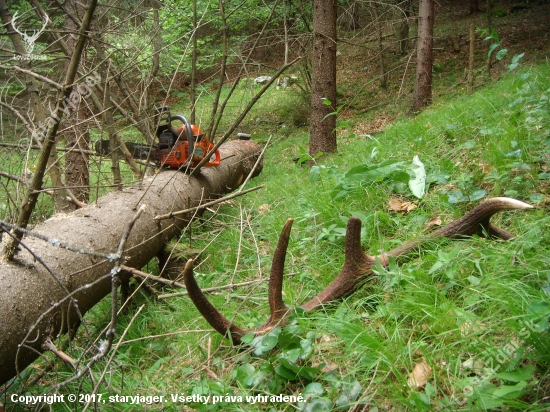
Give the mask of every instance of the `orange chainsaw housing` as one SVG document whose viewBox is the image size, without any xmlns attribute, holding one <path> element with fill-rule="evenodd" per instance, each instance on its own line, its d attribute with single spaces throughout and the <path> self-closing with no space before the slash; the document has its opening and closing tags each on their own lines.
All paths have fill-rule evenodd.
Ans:
<svg viewBox="0 0 550 412">
<path fill-rule="evenodd" d="M 178 169 L 183 166 L 187 166 L 194 168 L 214 147 L 205 134 L 197 125 L 191 125 L 194 138 L 194 149 L 190 155 L 189 144 L 186 138 L 187 132 L 185 125 L 175 130 L 179 138 L 168 153 L 160 153 L 160 159 L 161 164 L 166 165 L 172 168 Z M 221 158 L 219 150 L 216 150 L 213 155 L 214 159 L 205 163 L 204 166 L 216 166 L 220 164 Z M 192 155 L 192 159 L 188 158 Z"/>
</svg>

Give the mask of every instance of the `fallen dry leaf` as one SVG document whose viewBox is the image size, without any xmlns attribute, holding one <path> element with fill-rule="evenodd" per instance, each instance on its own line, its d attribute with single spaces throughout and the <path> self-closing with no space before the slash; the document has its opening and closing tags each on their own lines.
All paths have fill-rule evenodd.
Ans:
<svg viewBox="0 0 550 412">
<path fill-rule="evenodd" d="M 258 213 L 263 215 L 264 214 L 268 213 L 270 209 L 270 205 L 268 204 L 263 204 L 258 207 Z"/>
<path fill-rule="evenodd" d="M 482 171 L 483 174 L 486 175 L 490 173 L 493 169 L 494 168 L 490 165 L 484 164 L 485 163 L 480 163 L 479 166 L 481 167 Z"/>
<path fill-rule="evenodd" d="M 324 364 L 323 368 L 320 370 L 324 373 L 329 373 L 333 371 L 338 370 L 339 366 L 337 364 L 333 363 L 326 363 L 328 364 Z M 316 367 L 320 366 L 321 365 L 317 365 Z"/>
<path fill-rule="evenodd" d="M 472 357 L 461 363 L 462 368 L 473 372 L 474 373 L 479 374 L 483 373 L 483 371 L 484 363 L 482 359 Z"/>
<path fill-rule="evenodd" d="M 425 360 L 423 360 L 416 364 L 414 368 L 412 373 L 410 373 L 406 383 L 412 388 L 420 389 L 424 387 L 429 379 L 433 376 L 433 369 L 429 366 Z"/>
<path fill-rule="evenodd" d="M 461 337 L 465 337 L 476 332 L 477 331 L 483 328 L 483 326 L 484 326 L 482 322 L 477 322 L 473 323 L 469 322 L 464 322 L 459 325 L 459 328 Z"/>
<path fill-rule="evenodd" d="M 442 223 L 442 221 L 440 217 L 437 217 L 430 219 L 424 226 L 422 230 L 425 231 L 434 226 L 440 226 Z"/>
<path fill-rule="evenodd" d="M 417 208 L 417 205 L 411 202 L 403 202 L 400 200 L 396 198 L 390 198 L 389 203 L 389 207 L 391 211 L 398 213 L 405 213 L 405 214 Z"/>
</svg>

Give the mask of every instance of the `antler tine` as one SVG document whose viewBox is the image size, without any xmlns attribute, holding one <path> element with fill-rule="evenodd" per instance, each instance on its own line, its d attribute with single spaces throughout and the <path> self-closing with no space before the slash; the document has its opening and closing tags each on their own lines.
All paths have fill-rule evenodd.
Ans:
<svg viewBox="0 0 550 412">
<path fill-rule="evenodd" d="M 183 270 L 184 280 L 189 296 L 194 304 L 202 315 L 213 328 L 222 335 L 224 336 L 229 333 L 234 343 L 237 344 L 241 343 L 241 337 L 245 335 L 247 332 L 236 326 L 221 314 L 210 302 L 206 297 L 198 285 L 194 276 L 193 270 L 194 264 L 193 260 L 189 258 Z"/>
<path fill-rule="evenodd" d="M 386 259 L 403 255 L 412 250 L 416 250 L 421 242 L 441 237 L 446 237 L 452 239 L 471 236 L 475 234 L 479 236 L 497 237 L 506 240 L 511 240 L 514 236 L 506 231 L 497 227 L 490 223 L 490 218 L 498 212 L 506 210 L 523 209 L 533 209 L 533 206 L 515 199 L 503 197 L 498 197 L 487 200 L 476 207 L 462 217 L 435 231 L 424 238 L 406 243 L 383 254 L 381 258 Z"/>
<path fill-rule="evenodd" d="M 282 298 L 282 291 L 284 272 L 285 259 L 289 241 L 291 229 L 293 224 L 293 219 L 287 219 L 287 220 L 281 232 L 274 255 L 272 263 L 268 290 L 270 311 L 270 317 L 266 325 L 272 324 L 277 322 L 281 319 L 285 317 L 288 312 L 288 308 L 285 304 Z"/>
<path fill-rule="evenodd" d="M 325 303 L 346 297 L 350 295 L 357 290 L 360 284 L 368 277 L 373 274 L 371 267 L 376 263 L 374 257 L 366 255 L 361 248 L 361 220 L 352 216 L 348 221 L 345 240 L 345 261 L 342 270 L 334 280 L 321 292 L 309 301 L 302 305 L 303 310 L 310 311 L 317 309 Z"/>
<path fill-rule="evenodd" d="M 251 330 L 244 330 L 236 326 L 221 314 L 210 302 L 206 297 L 196 282 L 193 271 L 193 259 L 188 260 L 184 268 L 184 280 L 189 296 L 199 311 L 207 321 L 216 331 L 225 336 L 229 332 L 234 343 L 239 344 L 243 335 L 250 333 L 264 333 L 272 329 L 282 319 L 287 316 L 289 311 L 282 298 L 282 291 L 285 259 L 288 246 L 293 219 L 288 219 L 284 226 L 280 235 L 273 259 L 270 275 L 268 291 L 268 295 L 270 310 L 270 316 L 267 322 L 263 325 Z"/>
<path fill-rule="evenodd" d="M 432 235 L 453 238 L 469 236 L 475 234 L 481 236 L 498 237 L 507 240 L 511 240 L 514 236 L 506 231 L 495 226 L 490 223 L 490 218 L 498 212 L 506 210 L 525 209 L 533 209 L 533 206 L 515 199 L 503 197 L 497 197 L 488 200 L 482 203 L 461 218 L 434 232 Z"/>
</svg>

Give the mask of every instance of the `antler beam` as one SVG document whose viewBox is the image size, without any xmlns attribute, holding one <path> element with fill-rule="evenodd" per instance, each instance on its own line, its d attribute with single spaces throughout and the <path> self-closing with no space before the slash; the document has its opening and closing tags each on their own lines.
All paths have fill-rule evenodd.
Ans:
<svg viewBox="0 0 550 412">
<path fill-rule="evenodd" d="M 521 209 L 533 209 L 531 205 L 511 198 L 497 197 L 484 202 L 459 219 L 436 231 L 420 240 L 408 242 L 396 248 L 377 256 L 366 255 L 361 248 L 361 221 L 353 217 L 348 220 L 345 241 L 345 261 L 341 272 L 323 291 L 301 306 L 305 311 L 310 312 L 319 308 L 329 302 L 347 297 L 359 289 L 366 279 L 374 274 L 372 269 L 378 258 L 383 266 L 388 266 L 390 257 L 402 256 L 417 249 L 422 242 L 444 237 L 453 239 L 475 235 L 501 238 L 505 240 L 513 239 L 513 235 L 491 224 L 489 219 L 499 211 Z M 200 312 L 212 327 L 222 335 L 228 335 L 235 344 L 240 344 L 242 336 L 251 333 L 258 335 L 266 333 L 285 320 L 291 310 L 283 302 L 282 293 L 284 265 L 293 219 L 288 219 L 282 231 L 274 254 L 269 283 L 269 294 L 270 316 L 267 322 L 261 326 L 251 330 L 246 330 L 239 328 L 221 314 L 207 299 L 197 284 L 193 272 L 193 259 L 187 262 L 184 269 L 184 281 L 191 299 Z"/>
</svg>

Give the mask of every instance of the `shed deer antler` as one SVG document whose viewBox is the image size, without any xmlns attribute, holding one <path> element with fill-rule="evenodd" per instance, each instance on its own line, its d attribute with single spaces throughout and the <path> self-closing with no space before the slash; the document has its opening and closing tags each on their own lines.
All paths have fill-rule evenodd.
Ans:
<svg viewBox="0 0 550 412">
<path fill-rule="evenodd" d="M 329 302 L 347 297 L 360 288 L 366 279 L 373 275 L 373 268 L 378 258 L 383 266 L 388 266 L 390 257 L 400 256 L 417 249 L 422 242 L 442 237 L 451 238 L 459 238 L 474 235 L 496 237 L 506 240 L 512 239 L 513 235 L 491 224 L 489 219 L 498 211 L 520 209 L 532 209 L 531 205 L 517 200 L 503 197 L 497 197 L 484 202 L 459 219 L 421 239 L 409 242 L 378 256 L 367 256 L 361 248 L 361 221 L 353 217 L 348 220 L 345 241 L 345 260 L 341 273 L 322 291 L 300 307 L 308 313 Z M 222 335 L 230 335 L 234 344 L 239 344 L 243 336 L 250 333 L 257 335 L 267 333 L 287 317 L 291 310 L 283 303 L 282 292 L 284 264 L 293 220 L 288 219 L 281 233 L 273 258 L 268 289 L 270 310 L 270 316 L 267 322 L 261 326 L 250 330 L 241 329 L 226 318 L 209 302 L 196 282 L 193 272 L 193 260 L 188 260 L 184 269 L 184 280 L 189 296 L 199 311 L 213 328 Z"/>
</svg>

